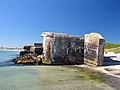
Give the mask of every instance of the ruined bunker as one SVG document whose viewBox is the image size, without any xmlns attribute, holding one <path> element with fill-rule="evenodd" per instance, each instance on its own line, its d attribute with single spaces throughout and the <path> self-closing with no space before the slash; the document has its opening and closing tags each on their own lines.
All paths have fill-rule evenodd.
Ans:
<svg viewBox="0 0 120 90">
<path fill-rule="evenodd" d="M 99 66 L 103 65 L 104 55 L 104 48 L 105 40 L 104 39 L 100 34 L 96 33 L 92 33 L 88 34 L 85 34 L 84 37 L 84 63 L 88 65 L 92 65 Z"/>
<path fill-rule="evenodd" d="M 73 36 L 65 34 L 49 32 L 43 32 L 41 36 L 43 37 L 43 58 L 42 60 L 43 64 L 79 64 L 84 63 L 90 65 L 90 64 L 93 65 L 99 66 L 103 64 L 104 50 L 104 39 L 101 35 L 97 33 L 93 33 L 87 34 L 83 36 Z"/>
<path fill-rule="evenodd" d="M 84 53 L 84 37 L 71 36 L 66 34 L 54 33 L 48 32 L 44 32 L 42 33 L 43 41 L 43 63 L 52 64 L 78 64 L 83 63 L 84 59 L 83 61 Z"/>
<path fill-rule="evenodd" d="M 105 41 L 103 37 L 100 34 L 96 33 L 85 34 L 84 36 L 73 36 L 61 33 L 47 32 L 43 32 L 41 36 L 43 37 L 43 43 L 34 43 L 34 45 L 32 46 L 24 46 L 24 51 L 21 51 L 20 53 L 20 57 L 13 61 L 16 63 L 21 63 L 19 64 L 25 63 L 42 64 L 42 63 L 45 64 L 84 64 L 82 63 L 89 65 L 95 66 L 99 66 L 103 65 L 104 57 L 104 47 Z"/>
</svg>

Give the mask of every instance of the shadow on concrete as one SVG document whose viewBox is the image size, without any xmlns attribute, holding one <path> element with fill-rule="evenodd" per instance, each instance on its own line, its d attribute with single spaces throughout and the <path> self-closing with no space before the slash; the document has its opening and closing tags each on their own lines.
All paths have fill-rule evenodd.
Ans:
<svg viewBox="0 0 120 90">
<path fill-rule="evenodd" d="M 109 57 L 104 57 L 104 61 L 103 66 L 109 66 L 116 65 L 120 65 L 120 61 L 111 59 L 111 58 L 115 58 L 117 56 L 107 56 Z"/>
</svg>

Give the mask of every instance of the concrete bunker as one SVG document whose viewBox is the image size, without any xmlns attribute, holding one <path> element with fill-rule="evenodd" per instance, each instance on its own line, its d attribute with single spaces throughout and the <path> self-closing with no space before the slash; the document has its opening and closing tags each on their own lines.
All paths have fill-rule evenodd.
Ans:
<svg viewBox="0 0 120 90">
<path fill-rule="evenodd" d="M 105 41 L 103 37 L 100 34 L 96 33 L 85 34 L 84 36 L 73 36 L 61 33 L 47 32 L 43 32 L 41 36 L 43 37 L 43 43 L 34 43 L 34 46 L 24 46 L 24 51 L 21 51 L 20 53 L 20 57 L 14 60 L 13 61 L 18 64 L 37 64 L 35 65 L 42 64 L 81 64 L 86 63 L 84 64 L 95 66 L 99 66 L 103 65 L 104 57 L 104 47 Z"/>
<path fill-rule="evenodd" d="M 84 36 L 73 36 L 65 34 L 59 33 L 47 32 L 43 32 L 41 36 L 43 37 L 43 58 L 42 60 L 43 64 L 79 64 L 84 63 L 88 65 L 92 65 L 99 66 L 103 65 L 104 53 L 104 45 L 105 41 L 103 37 L 100 34 L 96 33 L 85 34 Z"/>
<path fill-rule="evenodd" d="M 47 32 L 43 32 L 41 36 L 43 37 L 43 61 L 41 61 L 45 64 L 79 64 L 84 62 L 84 37 L 82 36 L 83 37 L 77 36 L 72 36 L 65 34 L 57 33 Z"/>
<path fill-rule="evenodd" d="M 92 65 L 99 66 L 103 65 L 104 57 L 104 48 L 105 40 L 104 39 L 100 34 L 96 33 L 92 33 L 88 34 L 85 34 L 84 37 L 84 63 L 88 65 Z"/>
</svg>

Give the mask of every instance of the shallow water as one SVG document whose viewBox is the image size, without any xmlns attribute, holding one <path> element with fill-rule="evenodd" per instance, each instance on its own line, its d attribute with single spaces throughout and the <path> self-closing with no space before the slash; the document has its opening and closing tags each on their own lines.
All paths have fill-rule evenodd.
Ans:
<svg viewBox="0 0 120 90">
<path fill-rule="evenodd" d="M 0 66 L 8 66 L 14 64 L 10 61 L 13 59 L 18 56 L 19 56 L 19 52 L 17 51 L 0 51 Z"/>
<path fill-rule="evenodd" d="M 28 66 L 29 67 L 21 66 L 10 66 L 6 67 L 0 67 L 0 90 L 39 90 L 39 85 L 40 85 L 38 81 L 37 76 L 39 75 L 37 71 L 37 68 L 33 67 L 35 68 Z"/>
<path fill-rule="evenodd" d="M 0 90 L 114 90 L 116 89 L 112 88 L 106 84 L 104 83 L 99 83 L 93 80 L 88 80 L 84 79 L 85 77 L 84 73 L 82 73 L 82 71 L 77 70 L 73 68 L 71 68 L 60 66 L 21 66 L 15 65 L 9 60 L 16 57 L 19 53 L 20 52 L 8 52 L 4 51 L 6 52 L 0 52 L 0 86 Z"/>
<path fill-rule="evenodd" d="M 19 55 L 19 52 L 17 51 L 0 51 L 0 62 L 9 60 L 13 58 L 14 58 Z"/>
<path fill-rule="evenodd" d="M 79 77 L 75 77 L 78 76 L 78 72 L 76 72 L 76 69 L 69 68 L 60 66 L 8 66 L 6 67 L 0 67 L 0 90 L 114 90 L 116 89 L 112 88 L 106 84 L 104 83 L 100 83 L 93 81 L 89 80 L 85 80 Z M 81 73 L 79 73 L 79 76 L 84 75 Z M 81 79 L 78 79 L 79 78 Z"/>
</svg>

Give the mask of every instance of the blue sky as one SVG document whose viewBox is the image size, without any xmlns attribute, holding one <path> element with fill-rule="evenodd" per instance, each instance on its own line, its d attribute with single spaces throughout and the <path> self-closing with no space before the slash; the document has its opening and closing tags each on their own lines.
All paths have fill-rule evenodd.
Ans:
<svg viewBox="0 0 120 90">
<path fill-rule="evenodd" d="M 72 35 L 77 35 L 81 36 L 87 33 L 93 32 L 97 32 L 101 34 L 105 38 L 106 42 L 111 42 L 120 43 L 120 0 L 0 0 L 0 45 L 2 46 L 15 47 L 21 47 L 24 45 L 29 45 L 34 43 L 35 42 L 42 42 L 41 33 L 45 31 L 52 32 L 64 33 Z"/>
</svg>

